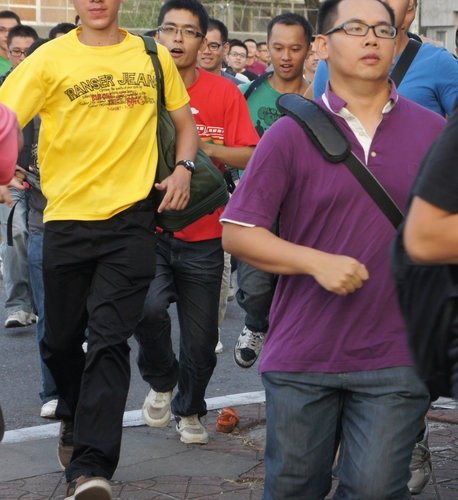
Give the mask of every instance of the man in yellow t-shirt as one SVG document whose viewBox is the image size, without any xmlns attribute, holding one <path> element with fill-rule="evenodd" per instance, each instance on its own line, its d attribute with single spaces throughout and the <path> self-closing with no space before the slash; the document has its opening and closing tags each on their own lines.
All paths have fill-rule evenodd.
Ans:
<svg viewBox="0 0 458 500">
<path fill-rule="evenodd" d="M 81 21 L 81 27 L 40 47 L 10 75 L 0 90 L 0 101 L 16 111 L 21 127 L 39 113 L 42 119 L 38 151 L 42 190 L 47 200 L 43 254 L 46 333 L 40 347 L 55 380 L 60 396 L 56 414 L 62 421 L 57 454 L 69 483 L 67 498 L 86 492 L 98 498 L 111 498 L 110 480 L 118 463 L 122 429 L 122 420 L 129 384 L 129 349 L 127 341 L 139 320 L 147 290 L 155 271 L 154 210 L 149 196 L 155 179 L 157 160 L 156 130 L 157 120 L 157 94 L 153 67 L 142 40 L 118 28 L 118 11 L 122 0 L 73 0 Z M 165 82 L 165 99 L 177 132 L 176 154 L 177 166 L 169 177 L 154 187 L 166 192 L 158 210 L 181 209 L 188 203 L 191 172 L 186 167 L 195 157 L 198 141 L 196 129 L 188 103 L 189 98 L 170 54 L 164 47 L 158 46 Z M 86 327 L 89 333 L 87 355 L 82 350 Z"/>
</svg>

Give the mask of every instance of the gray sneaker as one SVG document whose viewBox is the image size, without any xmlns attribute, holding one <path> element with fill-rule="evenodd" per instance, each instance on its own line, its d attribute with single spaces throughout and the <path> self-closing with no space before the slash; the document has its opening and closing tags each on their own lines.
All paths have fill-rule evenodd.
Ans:
<svg viewBox="0 0 458 500">
<path fill-rule="evenodd" d="M 36 322 L 36 315 L 32 313 L 21 310 L 18 310 L 8 315 L 5 321 L 5 328 L 12 328 L 23 327 L 28 326 L 35 322 Z"/>
<path fill-rule="evenodd" d="M 423 438 L 415 444 L 410 465 L 411 478 L 408 483 L 409 492 L 413 495 L 417 495 L 421 493 L 430 480 L 432 473 L 432 468 L 431 457 L 428 442 L 429 431 L 427 421 L 424 433 Z"/>
<path fill-rule="evenodd" d="M 145 399 L 142 410 L 144 420 L 147 425 L 151 427 L 166 427 L 171 419 L 171 406 L 172 391 L 164 392 L 157 392 L 151 389 Z"/>
<path fill-rule="evenodd" d="M 207 444 L 209 439 L 208 433 L 205 428 L 200 421 L 198 415 L 196 414 L 189 416 L 176 416 L 177 423 L 176 428 L 177 432 L 181 435 L 180 439 L 183 443 L 190 444 Z"/>
<path fill-rule="evenodd" d="M 234 348 L 234 359 L 237 365 L 243 368 L 249 368 L 256 362 L 263 344 L 265 333 L 261 332 L 254 332 L 245 326 L 242 331 Z"/>
</svg>

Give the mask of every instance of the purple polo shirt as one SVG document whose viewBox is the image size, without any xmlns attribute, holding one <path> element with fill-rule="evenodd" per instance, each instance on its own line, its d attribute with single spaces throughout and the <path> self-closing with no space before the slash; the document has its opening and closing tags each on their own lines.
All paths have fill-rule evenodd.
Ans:
<svg viewBox="0 0 458 500">
<path fill-rule="evenodd" d="M 339 296 L 324 289 L 309 275 L 280 276 L 271 308 L 269 333 L 264 344 L 259 371 L 310 372 L 350 372 L 411 365 L 405 326 L 399 310 L 390 267 L 390 246 L 395 234 L 394 228 L 355 179 L 344 164 L 329 164 L 293 119 L 285 117 L 280 119 L 264 134 L 253 155 L 245 173 L 223 214 L 221 219 L 270 229 L 280 212 L 280 237 L 291 242 L 331 253 L 352 256 L 367 266 L 370 278 L 360 290 L 347 296 Z M 384 114 L 371 143 L 368 166 L 401 208 L 406 206 L 409 191 L 420 163 L 429 146 L 446 123 L 440 116 L 398 95 L 393 85 L 391 98 L 395 104 L 390 111 Z M 336 120 L 351 143 L 353 152 L 364 162 L 363 149 L 345 119 L 335 115 Z M 326 95 L 331 109 L 338 113 L 347 103 L 328 90 Z"/>
</svg>

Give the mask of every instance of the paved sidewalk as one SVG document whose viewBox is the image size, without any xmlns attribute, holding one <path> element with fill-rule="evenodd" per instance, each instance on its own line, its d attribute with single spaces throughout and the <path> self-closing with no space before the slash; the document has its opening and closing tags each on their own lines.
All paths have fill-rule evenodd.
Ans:
<svg viewBox="0 0 458 500">
<path fill-rule="evenodd" d="M 113 481 L 113 492 L 116 499 L 142 500 L 163 499 L 214 499 L 223 497 L 227 499 L 261 499 L 264 472 L 263 457 L 265 412 L 263 402 L 236 407 L 241 417 L 239 426 L 230 434 L 217 433 L 215 429 L 217 410 L 210 411 L 205 420 L 210 436 L 210 443 L 204 446 L 186 445 L 180 442 L 173 425 L 163 429 L 153 429 L 143 426 L 124 429 L 123 444 L 120 464 Z M 55 457 L 56 437 L 18 443 L 1 443 L 0 448 L 0 500 L 26 499 L 31 500 L 64 499 L 66 487 L 63 473 L 59 471 Z M 430 442 L 439 497 L 433 484 L 428 485 L 420 496 L 413 497 L 422 500 L 454 500 L 458 499 L 458 409 L 435 409 L 430 412 Z"/>
</svg>

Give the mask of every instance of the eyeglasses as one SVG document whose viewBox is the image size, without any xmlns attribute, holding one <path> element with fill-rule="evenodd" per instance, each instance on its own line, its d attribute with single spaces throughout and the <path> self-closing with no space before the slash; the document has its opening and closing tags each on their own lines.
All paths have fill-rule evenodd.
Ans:
<svg viewBox="0 0 458 500">
<path fill-rule="evenodd" d="M 349 21 L 339 25 L 325 33 L 325 35 L 329 35 L 339 31 L 344 31 L 347 35 L 354 36 L 363 37 L 367 35 L 370 29 L 372 29 L 376 37 L 386 39 L 394 39 L 397 34 L 397 28 L 391 25 L 386 23 L 382 23 L 375 25 L 368 25 L 361 21 Z"/>
<path fill-rule="evenodd" d="M 234 52 L 230 52 L 228 55 L 233 57 L 236 58 L 246 59 L 246 54 L 242 53 Z"/>
<path fill-rule="evenodd" d="M 15 48 L 9 51 L 12 56 L 19 57 L 22 55 L 25 57 L 27 56 L 27 50 L 23 50 L 25 51 Z"/>
<path fill-rule="evenodd" d="M 165 35 L 170 36 L 180 33 L 183 37 L 188 38 L 204 38 L 204 34 L 194 29 L 189 27 L 183 28 L 179 28 L 175 26 L 167 25 L 165 26 L 161 26 L 156 29 L 161 32 Z"/>
<path fill-rule="evenodd" d="M 221 48 L 223 44 L 216 42 L 209 42 L 211 43 L 207 43 L 207 47 L 210 51 L 215 52 L 219 50 Z"/>
</svg>

